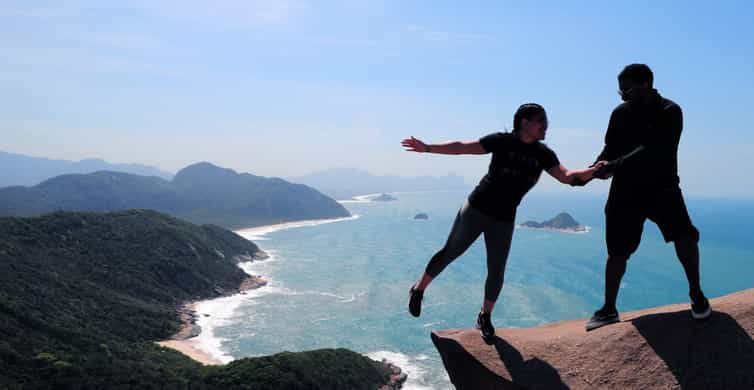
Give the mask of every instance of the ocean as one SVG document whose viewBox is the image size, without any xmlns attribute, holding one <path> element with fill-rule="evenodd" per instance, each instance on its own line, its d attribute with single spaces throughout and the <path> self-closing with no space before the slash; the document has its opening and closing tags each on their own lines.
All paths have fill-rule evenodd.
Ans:
<svg viewBox="0 0 754 390">
<path fill-rule="evenodd" d="M 268 260 L 240 265 L 249 273 L 265 277 L 269 285 L 242 295 L 201 302 L 197 306 L 203 331 L 199 338 L 200 346 L 223 361 L 290 351 L 344 347 L 379 360 L 384 358 L 403 368 L 409 374 L 405 389 L 447 389 L 452 387 L 430 338 L 431 330 L 473 327 L 482 300 L 486 269 L 483 238 L 479 240 L 436 279 L 426 291 L 421 318 L 410 317 L 406 308 L 408 288 L 418 279 L 430 257 L 442 247 L 456 213 L 469 192 L 465 191 L 397 193 L 398 202 L 343 202 L 355 217 L 340 220 L 293 224 L 289 226 L 238 232 L 272 255 Z M 569 192 L 562 194 L 527 194 L 518 211 L 517 222 L 548 219 L 565 210 L 591 231 L 579 234 L 519 228 L 515 231 L 501 296 L 492 317 L 496 327 L 529 327 L 555 321 L 586 318 L 602 304 L 605 255 L 603 211 L 605 196 Z M 708 296 L 715 297 L 754 286 L 754 201 L 691 199 L 686 200 L 693 221 L 700 231 L 702 286 Z M 671 243 L 666 245 L 655 225 L 647 221 L 640 249 L 631 259 L 619 294 L 618 309 L 624 311 L 688 301 L 686 280 Z M 429 220 L 413 220 L 414 215 L 427 212 Z"/>
</svg>

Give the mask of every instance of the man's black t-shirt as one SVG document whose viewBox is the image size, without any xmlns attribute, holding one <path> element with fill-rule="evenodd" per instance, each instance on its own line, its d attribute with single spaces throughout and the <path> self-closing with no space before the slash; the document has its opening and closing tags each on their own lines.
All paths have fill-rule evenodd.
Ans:
<svg viewBox="0 0 754 390">
<path fill-rule="evenodd" d="M 497 132 L 486 136 L 479 140 L 484 149 L 492 154 L 488 172 L 469 196 L 469 202 L 472 207 L 496 219 L 511 221 L 515 219 L 516 209 L 522 198 L 537 182 L 543 170 L 547 170 L 559 164 L 559 160 L 554 152 L 541 142 L 536 142 L 529 144 L 522 142 L 517 134 Z"/>
<path fill-rule="evenodd" d="M 608 204 L 618 207 L 642 200 L 665 188 L 673 188 L 678 186 L 679 182 L 677 163 L 677 151 L 683 125 L 681 108 L 675 103 L 663 97 L 655 90 L 648 102 L 643 104 L 635 103 L 624 103 L 615 108 L 611 115 L 605 139 L 605 147 L 596 160 L 613 160 L 629 153 L 639 146 L 644 146 L 644 150 L 625 160 L 616 171 L 612 180 Z"/>
</svg>

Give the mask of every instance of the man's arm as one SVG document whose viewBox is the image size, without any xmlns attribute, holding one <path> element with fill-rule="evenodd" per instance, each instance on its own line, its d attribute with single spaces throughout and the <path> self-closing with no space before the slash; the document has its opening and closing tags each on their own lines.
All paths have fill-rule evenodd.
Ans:
<svg viewBox="0 0 754 390">
<path fill-rule="evenodd" d="M 619 114 L 616 108 L 611 114 L 604 140 L 604 146 L 602 151 L 597 157 L 593 166 L 600 161 L 608 161 L 613 160 L 618 157 L 615 145 L 616 143 L 615 137 L 616 138 L 618 131 Z"/>
<path fill-rule="evenodd" d="M 405 150 L 423 153 L 450 154 L 450 155 L 471 154 L 484 154 L 488 153 L 482 146 L 478 140 L 470 141 L 454 141 L 437 144 L 427 144 L 418 139 L 411 137 L 411 138 L 402 140 L 402 146 L 404 146 Z"/>
</svg>

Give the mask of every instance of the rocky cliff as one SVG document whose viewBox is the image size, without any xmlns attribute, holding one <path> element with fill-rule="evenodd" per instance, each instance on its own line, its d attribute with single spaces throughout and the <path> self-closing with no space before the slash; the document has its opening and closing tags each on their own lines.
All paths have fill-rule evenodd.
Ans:
<svg viewBox="0 0 754 390">
<path fill-rule="evenodd" d="M 525 329 L 498 329 L 495 338 L 488 343 L 482 340 L 478 331 L 470 329 L 445 330 L 433 332 L 432 337 L 452 381 L 458 389 L 754 389 L 754 288 L 711 300 L 714 313 L 705 321 L 696 321 L 691 318 L 688 303 L 622 313 L 622 322 L 587 333 L 584 329 L 585 320 L 566 321 Z"/>
</svg>

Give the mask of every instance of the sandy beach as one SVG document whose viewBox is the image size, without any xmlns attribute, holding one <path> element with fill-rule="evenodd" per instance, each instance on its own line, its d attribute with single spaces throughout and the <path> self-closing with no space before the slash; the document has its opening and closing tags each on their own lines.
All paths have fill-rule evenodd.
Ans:
<svg viewBox="0 0 754 390">
<path fill-rule="evenodd" d="M 181 330 L 169 339 L 157 342 L 161 346 L 174 349 L 186 355 L 196 361 L 205 365 L 221 365 L 225 363 L 202 349 L 197 337 L 201 332 L 201 328 L 196 323 L 198 316 L 196 309 L 197 302 L 190 302 L 178 309 L 182 324 Z M 250 276 L 244 280 L 239 288 L 238 293 L 242 295 L 246 291 L 264 286 L 268 283 L 259 276 Z"/>
<path fill-rule="evenodd" d="M 167 340 L 158 342 L 159 345 L 177 350 L 194 360 L 205 365 L 222 365 L 223 362 L 213 357 L 199 348 L 196 341 L 192 339 L 188 339 L 186 340 Z"/>
</svg>

